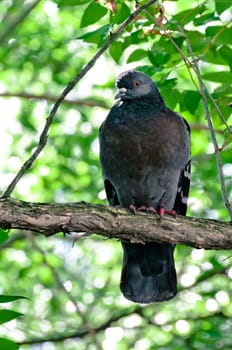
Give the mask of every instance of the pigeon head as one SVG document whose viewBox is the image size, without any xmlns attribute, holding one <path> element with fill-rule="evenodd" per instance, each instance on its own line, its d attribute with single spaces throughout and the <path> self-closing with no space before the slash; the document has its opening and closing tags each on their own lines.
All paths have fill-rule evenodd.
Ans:
<svg viewBox="0 0 232 350">
<path fill-rule="evenodd" d="M 117 81 L 116 80 L 116 85 L 118 89 L 118 93 L 116 94 L 115 99 L 128 100 L 132 100 L 137 98 L 146 97 L 144 96 L 160 95 L 158 90 L 153 82 L 149 76 L 141 72 L 132 70 L 131 70 L 123 72 L 119 75 Z"/>
</svg>

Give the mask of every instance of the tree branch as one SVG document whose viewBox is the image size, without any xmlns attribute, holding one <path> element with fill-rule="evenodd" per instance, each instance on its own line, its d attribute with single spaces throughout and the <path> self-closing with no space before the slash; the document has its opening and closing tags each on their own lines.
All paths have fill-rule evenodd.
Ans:
<svg viewBox="0 0 232 350">
<path fill-rule="evenodd" d="M 82 325 L 85 327 L 86 331 L 91 337 L 96 347 L 96 349 L 100 350 L 103 348 L 102 347 L 97 337 L 96 332 L 88 323 L 88 319 L 84 311 L 82 311 L 80 306 L 78 302 L 67 289 L 64 284 L 57 270 L 53 265 L 49 263 L 46 253 L 40 248 L 36 242 L 35 238 L 30 231 L 27 235 L 36 251 L 42 256 L 42 260 L 43 262 L 51 272 L 55 281 L 59 288 L 73 305 L 75 309 L 77 316 L 79 316 L 80 317 L 82 321 Z"/>
<path fill-rule="evenodd" d="M 18 15 L 19 16 L 8 22 L 8 25 L 4 31 L 0 34 L 0 44 L 2 45 L 4 41 L 8 36 L 9 38 L 10 33 L 14 31 L 18 25 L 22 23 L 24 20 L 30 13 L 39 3 L 42 0 L 36 0 L 32 2 Z M 7 15 L 4 19 L 5 22 L 7 22 L 8 18 L 7 19 Z"/>
<path fill-rule="evenodd" d="M 15 228 L 19 229 L 30 230 L 49 236 L 59 232 L 83 232 L 89 234 L 95 233 L 110 238 L 115 238 L 128 241 L 135 243 L 156 242 L 167 242 L 187 245 L 198 248 L 213 249 L 232 249 L 232 223 L 221 222 L 214 220 L 186 217 L 178 216 L 176 219 L 170 216 L 166 216 L 161 219 L 157 216 L 153 214 L 143 213 L 139 213 L 135 215 L 125 208 L 107 206 L 98 204 L 93 204 L 81 202 L 77 203 L 32 203 L 20 201 L 10 198 L 2 198 L 0 201 L 0 227 L 7 229 L 11 229 Z"/>
<path fill-rule="evenodd" d="M 26 171 L 30 168 L 41 152 L 45 146 L 47 142 L 48 134 L 50 127 L 59 108 L 65 98 L 68 94 L 74 87 L 87 73 L 94 65 L 99 58 L 110 46 L 120 35 L 127 26 L 144 10 L 156 2 L 158 0 L 148 0 L 147 2 L 138 8 L 133 12 L 130 15 L 117 29 L 115 32 L 111 34 L 109 38 L 105 43 L 86 65 L 82 69 L 65 88 L 56 101 L 51 110 L 45 124 L 40 136 L 38 145 L 28 160 L 23 164 L 21 168 L 5 191 L 2 197 L 6 197 L 10 196 L 18 182 L 22 178 Z"/>
<path fill-rule="evenodd" d="M 16 93 L 7 92 L 3 92 L 5 93 L 0 93 L 0 97 L 16 97 L 26 99 L 45 100 L 51 102 L 56 102 L 58 97 L 56 96 L 41 94 L 43 95 L 38 95 L 30 93 L 26 93 L 22 92 L 20 93 L 14 92 Z M 64 99 L 62 103 L 69 105 L 82 105 L 92 107 L 98 107 L 106 109 L 109 109 L 109 106 L 103 101 L 98 101 L 91 99 L 92 100 L 84 99 Z"/>
<path fill-rule="evenodd" d="M 219 148 L 213 124 L 208 106 L 207 99 L 207 95 L 211 97 L 205 85 L 201 76 L 200 69 L 198 63 L 198 61 L 195 56 L 188 37 L 185 33 L 184 29 L 178 24 L 178 28 L 182 35 L 184 36 L 187 48 L 191 56 L 192 60 L 192 67 L 193 67 L 199 82 L 200 92 L 202 99 L 203 105 L 205 112 L 206 118 L 210 132 L 212 142 L 213 142 L 216 158 L 221 188 L 222 197 L 231 219 L 232 219 L 232 208 L 227 194 L 225 180 L 223 170 L 223 166 L 220 153 L 220 148 Z M 230 132 L 231 132 L 230 126 L 229 128 L 223 116 L 223 120 L 227 127 Z M 216 110 L 220 112 L 219 108 Z"/>
</svg>

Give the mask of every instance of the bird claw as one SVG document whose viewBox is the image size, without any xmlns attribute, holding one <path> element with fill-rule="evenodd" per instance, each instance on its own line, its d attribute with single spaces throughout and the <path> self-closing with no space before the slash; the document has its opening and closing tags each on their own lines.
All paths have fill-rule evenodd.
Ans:
<svg viewBox="0 0 232 350">
<path fill-rule="evenodd" d="M 151 207 L 147 207 L 146 210 L 147 212 L 157 214 L 158 212 L 155 208 Z"/>
<path fill-rule="evenodd" d="M 135 214 L 137 210 L 135 206 L 132 204 L 130 204 L 129 207 L 130 210 Z"/>
<path fill-rule="evenodd" d="M 138 206 L 137 211 L 146 211 L 147 209 L 148 208 L 144 205 L 143 205 L 139 207 Z"/>
<path fill-rule="evenodd" d="M 162 206 L 160 209 L 159 207 L 158 213 L 160 217 L 163 217 L 165 214 L 170 215 L 176 218 L 176 211 L 174 210 L 170 210 L 164 209 Z"/>
<path fill-rule="evenodd" d="M 171 216 L 176 217 L 176 212 L 175 210 L 171 210 L 165 209 L 162 207 L 160 207 L 157 211 L 155 208 L 151 207 L 147 207 L 144 205 L 141 206 L 137 208 L 135 205 L 131 204 L 130 203 L 129 208 L 133 213 L 140 212 L 148 212 L 150 213 L 157 214 L 161 217 L 162 217 L 166 214 L 169 215 L 173 215 Z"/>
</svg>

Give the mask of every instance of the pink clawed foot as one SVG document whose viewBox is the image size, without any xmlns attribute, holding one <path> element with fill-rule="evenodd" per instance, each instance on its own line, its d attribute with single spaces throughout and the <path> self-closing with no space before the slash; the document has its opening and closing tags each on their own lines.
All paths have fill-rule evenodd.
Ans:
<svg viewBox="0 0 232 350">
<path fill-rule="evenodd" d="M 133 213 L 140 212 L 148 212 L 157 214 L 158 212 L 157 210 L 152 207 L 147 207 L 144 205 L 143 205 L 139 207 L 134 206 L 136 205 L 130 204 L 129 208 Z"/>
<path fill-rule="evenodd" d="M 176 217 L 176 211 L 174 210 L 168 210 L 161 207 L 157 210 L 155 208 L 151 207 L 147 207 L 144 205 L 141 206 L 137 208 L 135 205 L 131 204 L 130 204 L 129 208 L 133 213 L 145 211 L 150 213 L 157 214 L 161 217 L 162 217 L 166 214 L 171 215 L 174 217 Z"/>
<path fill-rule="evenodd" d="M 174 210 L 170 210 L 164 209 L 162 206 L 160 209 L 159 207 L 158 213 L 160 217 L 162 217 L 166 214 L 171 215 L 175 217 L 176 217 L 176 211 Z"/>
<path fill-rule="evenodd" d="M 159 212 L 157 210 L 152 207 L 147 207 L 146 210 L 147 212 L 156 214 Z"/>
<path fill-rule="evenodd" d="M 136 213 L 136 209 L 137 210 L 135 206 L 132 204 L 131 205 L 130 203 L 129 208 L 133 213 Z"/>
<path fill-rule="evenodd" d="M 138 206 L 137 211 L 146 211 L 147 209 L 147 207 L 143 205 L 139 207 Z"/>
<path fill-rule="evenodd" d="M 132 204 L 130 204 L 129 208 L 133 213 L 138 212 L 147 211 L 147 207 L 143 205 L 139 207 L 137 207 Z"/>
</svg>

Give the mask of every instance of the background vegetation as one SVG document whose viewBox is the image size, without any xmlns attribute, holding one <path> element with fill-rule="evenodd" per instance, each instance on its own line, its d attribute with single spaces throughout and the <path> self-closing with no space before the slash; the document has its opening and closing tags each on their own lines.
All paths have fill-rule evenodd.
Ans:
<svg viewBox="0 0 232 350">
<path fill-rule="evenodd" d="M 18 184 L 13 196 L 27 201 L 54 202 L 88 201 L 94 203 L 106 203 L 98 155 L 98 130 L 114 101 L 115 88 L 114 82 L 118 73 L 129 68 L 136 68 L 150 75 L 157 84 L 168 106 L 186 118 L 192 127 L 193 172 L 188 215 L 218 219 L 228 221 L 230 218 L 223 201 L 214 150 L 199 89 L 199 77 L 194 73 L 192 49 L 208 92 L 207 101 L 219 145 L 228 197 L 232 199 L 232 152 L 230 132 L 232 61 L 231 30 L 231 0 L 180 1 L 160 1 L 145 11 L 130 24 L 68 96 L 57 113 L 49 133 L 47 145 L 39 158 Z M 175 299 L 161 304 L 143 306 L 129 302 L 120 295 L 119 285 L 122 253 L 120 243 L 93 236 L 81 239 L 72 245 L 73 238 L 60 235 L 48 239 L 28 233 L 14 231 L 7 240 L 7 233 L 1 232 L 0 292 L 6 295 L 21 295 L 29 298 L 12 301 L 3 297 L 4 310 L 12 309 L 25 315 L 13 314 L 9 323 L 1 312 L 1 336 L 10 338 L 20 345 L 20 349 L 73 349 L 142 350 L 219 349 L 228 350 L 232 348 L 232 280 L 231 252 L 198 250 L 183 246 L 177 247 L 175 256 L 179 279 L 179 293 Z M 2 0 L 0 4 L 0 103 L 1 117 L 0 140 L 1 150 L 0 189 L 2 193 L 37 144 L 40 133 L 53 103 L 64 88 L 135 8 L 136 1 L 45 0 L 41 1 Z M 13 343 L 2 343 L 2 349 L 17 349 Z M 214 101 L 224 117 L 224 122 L 216 111 Z"/>
</svg>

